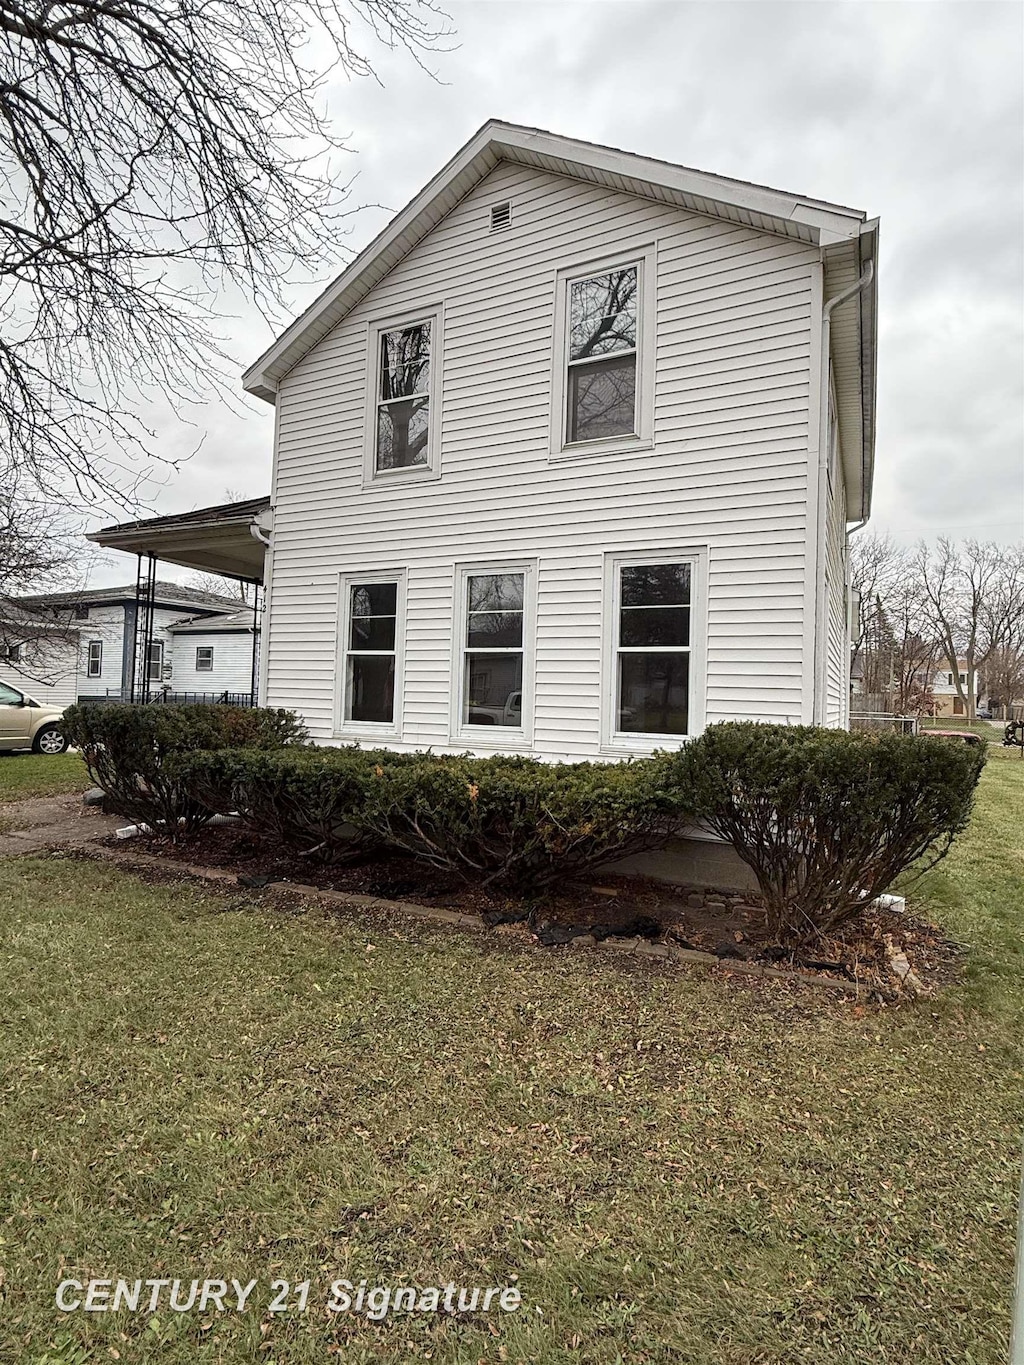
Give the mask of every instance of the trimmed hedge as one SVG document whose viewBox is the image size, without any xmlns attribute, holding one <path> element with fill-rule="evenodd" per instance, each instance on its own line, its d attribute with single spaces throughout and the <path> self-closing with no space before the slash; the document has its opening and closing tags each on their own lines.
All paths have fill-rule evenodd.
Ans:
<svg viewBox="0 0 1024 1365">
<path fill-rule="evenodd" d="M 549 764 L 521 757 L 481 758 L 411 754 L 343 748 L 272 754 L 193 754 L 176 759 L 172 770 L 196 801 L 236 811 L 253 828 L 331 860 L 362 854 L 369 846 L 386 845 L 480 885 L 523 897 L 536 897 L 556 882 L 633 853 L 663 846 L 684 813 L 677 789 L 669 784 L 671 765 L 667 755 L 628 763 Z"/>
<path fill-rule="evenodd" d="M 163 828 L 173 838 L 188 837 L 213 814 L 177 779 L 168 761 L 173 755 L 192 750 L 242 749 L 260 751 L 301 744 L 308 738 L 304 727 L 293 713 L 282 710 L 211 705 L 91 705 L 87 703 L 70 706 L 62 719 L 70 742 L 81 750 L 93 781 L 106 792 L 114 808 L 137 822 Z"/>
<path fill-rule="evenodd" d="M 366 819 L 380 839 L 432 864 L 508 894 L 534 898 L 565 878 L 577 877 L 607 862 L 664 845 L 685 813 L 679 791 L 670 780 L 671 766 L 662 756 L 623 763 L 550 764 L 519 757 L 467 758 L 426 758 L 419 763 L 382 767 L 370 788 Z"/>
<path fill-rule="evenodd" d="M 258 752 L 244 749 L 178 754 L 168 764 L 177 782 L 212 812 L 236 812 L 248 827 L 300 853 L 336 863 L 357 860 L 382 841 L 361 819 L 368 798 L 369 781 L 377 764 L 409 761 L 410 756 L 349 746 L 342 748 L 305 748 Z"/>
<path fill-rule="evenodd" d="M 922 858 L 929 859 L 922 872 L 941 859 L 968 822 L 986 753 L 960 742 L 894 734 L 874 734 L 742 722 L 713 725 L 676 756 L 677 780 L 690 794 L 696 816 L 730 843 L 755 873 L 773 932 L 782 940 L 801 942 L 833 931 L 891 886 L 899 874 Z"/>
</svg>

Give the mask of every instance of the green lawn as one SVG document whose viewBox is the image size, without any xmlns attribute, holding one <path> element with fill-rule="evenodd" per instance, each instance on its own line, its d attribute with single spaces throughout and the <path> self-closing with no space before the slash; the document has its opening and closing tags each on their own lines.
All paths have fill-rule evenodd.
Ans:
<svg viewBox="0 0 1024 1365">
<path fill-rule="evenodd" d="M 71 752 L 60 755 L 25 753 L 0 753 L 0 804 L 36 797 L 58 795 L 85 791 L 91 785 L 87 770 L 79 754 Z"/>
<path fill-rule="evenodd" d="M 921 889 L 972 953 L 969 979 L 939 1002 L 879 1011 L 818 994 L 642 965 L 603 955 L 517 948 L 499 936 L 305 912 L 183 886 L 149 886 L 106 866 L 55 857 L 0 862 L 3 1121 L 0 1130 L 1 1359 L 40 1365 L 129 1362 L 308 1365 L 381 1362 L 697 1363 L 1000 1362 L 1006 1354 L 1022 1090 L 1019 1053 L 1024 955 L 1024 763 L 1000 754 L 989 764 L 972 833 Z M 258 1279 L 247 1314 L 57 1314 L 52 1300 L 59 1279 L 94 1276 Z M 372 1322 L 322 1312 L 328 1282 L 505 1285 L 521 1285 L 522 1311 L 451 1322 L 423 1315 Z M 271 1279 L 311 1280 L 308 1312 L 272 1318 L 265 1311 Z"/>
<path fill-rule="evenodd" d="M 933 718 L 922 717 L 919 722 L 921 730 L 949 730 L 979 734 L 991 742 L 995 742 L 1001 745 L 1005 728 L 1005 722 L 989 722 L 981 720 L 968 720 L 963 717 L 950 716 Z"/>
</svg>

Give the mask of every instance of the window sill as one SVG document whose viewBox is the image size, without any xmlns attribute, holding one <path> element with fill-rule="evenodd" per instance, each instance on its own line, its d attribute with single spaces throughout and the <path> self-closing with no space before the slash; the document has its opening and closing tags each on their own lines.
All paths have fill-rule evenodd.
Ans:
<svg viewBox="0 0 1024 1365">
<path fill-rule="evenodd" d="M 434 465 L 410 466 L 382 472 L 371 471 L 364 467 L 364 475 L 362 485 L 364 491 L 392 486 L 403 486 L 419 482 L 430 482 L 439 480 L 441 476 L 440 468 Z"/>
<path fill-rule="evenodd" d="M 632 756 L 649 756 L 659 750 L 681 749 L 695 737 L 692 735 L 646 735 L 628 736 L 616 736 L 601 743 L 598 750 L 603 755 Z"/>
<path fill-rule="evenodd" d="M 512 730 L 512 727 L 486 726 L 471 727 L 453 732 L 448 739 L 452 745 L 468 746 L 472 748 L 481 748 L 532 752 L 532 742 L 520 729 L 507 734 L 501 734 L 502 729 Z"/>
<path fill-rule="evenodd" d="M 335 729 L 332 739 L 348 743 L 360 741 L 370 741 L 377 742 L 390 740 L 400 741 L 402 735 L 396 727 L 389 725 L 374 725 L 370 723 L 359 725 L 351 725 Z"/>
<path fill-rule="evenodd" d="M 580 463 L 589 462 L 602 456 L 606 456 L 646 452 L 654 450 L 654 441 L 651 437 L 630 436 L 610 438 L 589 442 L 576 443 L 564 446 L 560 449 L 551 449 L 549 457 L 550 462 L 565 463 Z"/>
</svg>

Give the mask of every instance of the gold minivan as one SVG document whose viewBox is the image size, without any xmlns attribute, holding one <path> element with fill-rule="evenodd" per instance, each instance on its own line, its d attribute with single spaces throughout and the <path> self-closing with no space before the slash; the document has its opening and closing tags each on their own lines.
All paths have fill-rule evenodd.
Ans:
<svg viewBox="0 0 1024 1365">
<path fill-rule="evenodd" d="M 68 740 L 62 726 L 63 708 L 42 705 L 30 696 L 0 680 L 0 751 L 30 749 L 34 752 L 52 755 L 63 753 L 68 747 Z"/>
</svg>

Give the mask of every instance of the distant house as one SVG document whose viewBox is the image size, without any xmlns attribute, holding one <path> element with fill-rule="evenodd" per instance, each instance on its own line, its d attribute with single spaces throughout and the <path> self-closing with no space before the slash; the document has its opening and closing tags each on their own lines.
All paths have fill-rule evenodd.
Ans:
<svg viewBox="0 0 1024 1365">
<path fill-rule="evenodd" d="M 955 677 L 948 660 L 943 660 L 932 670 L 929 683 L 931 698 L 930 713 L 936 717 L 963 716 L 967 713 L 964 704 L 957 692 Z M 977 700 L 976 677 L 965 660 L 959 659 L 957 665 L 959 681 L 965 696 L 969 697 L 973 694 Z"/>
<path fill-rule="evenodd" d="M 206 697 L 230 692 L 248 701 L 251 694 L 256 635 L 252 610 L 239 611 L 240 601 L 169 582 L 156 582 L 152 598 L 151 627 L 145 642 L 140 640 L 136 585 L 19 597 L 0 604 L 0 677 L 46 704 L 65 705 L 76 700 L 113 700 L 130 698 L 134 681 L 145 678 L 151 693 L 195 694 Z"/>
</svg>

